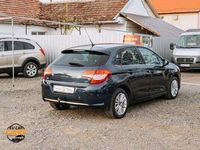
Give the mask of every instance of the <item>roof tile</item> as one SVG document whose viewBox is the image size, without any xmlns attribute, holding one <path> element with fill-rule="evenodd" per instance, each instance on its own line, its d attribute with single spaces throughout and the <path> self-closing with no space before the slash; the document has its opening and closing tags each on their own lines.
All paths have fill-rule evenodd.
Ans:
<svg viewBox="0 0 200 150">
<path fill-rule="evenodd" d="M 40 5 L 39 1 L 35 0 L 0 0 L 0 15 L 4 15 L 26 17 L 37 18 L 39 16 L 40 12 Z"/>
<path fill-rule="evenodd" d="M 53 20 L 61 21 L 66 22 L 75 22 L 84 23 L 88 22 L 107 21 L 111 21 L 120 11 L 126 4 L 129 1 L 127 0 L 94 0 L 96 1 L 88 2 L 84 2 L 80 3 L 75 2 L 71 3 L 67 3 L 49 4 L 43 4 L 41 8 L 41 14 L 40 16 L 42 19 Z"/>
</svg>

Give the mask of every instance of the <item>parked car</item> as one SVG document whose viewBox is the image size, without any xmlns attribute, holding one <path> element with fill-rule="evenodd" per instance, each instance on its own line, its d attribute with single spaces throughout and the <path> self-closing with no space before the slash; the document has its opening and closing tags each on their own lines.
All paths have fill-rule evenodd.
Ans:
<svg viewBox="0 0 200 150">
<path fill-rule="evenodd" d="M 189 30 L 182 34 L 179 38 L 177 44 L 171 44 L 170 49 L 174 51 L 173 52 L 172 62 L 176 63 L 179 66 L 184 69 L 200 69 L 200 29 L 195 29 L 197 30 Z"/>
<path fill-rule="evenodd" d="M 164 96 L 169 99 L 175 99 L 179 93 L 181 79 L 179 67 L 162 58 L 150 49 L 143 47 L 130 45 L 116 44 L 100 44 L 93 46 L 89 45 L 85 46 L 81 46 L 62 51 L 62 53 L 53 63 L 49 65 L 44 73 L 42 84 L 42 97 L 45 102 L 49 102 L 53 108 L 59 110 L 68 109 L 70 105 L 99 106 L 104 106 L 107 114 L 112 117 L 117 118 L 121 118 L 125 116 L 129 105 L 159 97 Z"/>
<path fill-rule="evenodd" d="M 44 50 L 43 50 L 39 44 L 34 41 L 28 39 L 18 38 L 14 38 L 14 74 L 16 75 L 19 73 L 23 73 L 25 77 L 32 78 L 36 76 L 37 76 L 38 72 L 39 69 L 47 67 L 46 66 L 46 59 Z M 13 54 L 12 49 L 12 38 L 0 38 L 0 73 L 6 73 L 12 76 L 12 66 L 13 68 L 12 61 Z"/>
</svg>

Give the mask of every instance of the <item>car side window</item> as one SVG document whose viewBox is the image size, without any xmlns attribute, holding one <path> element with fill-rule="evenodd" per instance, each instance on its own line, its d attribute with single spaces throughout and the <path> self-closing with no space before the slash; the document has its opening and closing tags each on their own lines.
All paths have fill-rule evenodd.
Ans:
<svg viewBox="0 0 200 150">
<path fill-rule="evenodd" d="M 23 44 L 21 44 L 21 42 L 14 41 L 14 50 L 22 50 L 23 48 Z M 12 49 L 12 41 L 6 41 L 6 51 L 11 51 Z"/>
<path fill-rule="evenodd" d="M 119 50 L 116 55 L 113 59 L 113 64 L 116 65 L 121 65 L 121 50 Z"/>
<path fill-rule="evenodd" d="M 6 51 L 11 51 L 12 49 L 12 42 L 10 41 L 6 41 Z"/>
<path fill-rule="evenodd" d="M 4 42 L 0 42 L 0 52 L 6 51 L 5 50 L 5 43 Z"/>
<path fill-rule="evenodd" d="M 138 48 L 141 53 L 142 56 L 144 60 L 147 65 L 161 65 L 162 64 L 162 60 L 161 59 L 157 54 L 150 50 L 149 49 L 140 47 L 141 48 Z"/>
<path fill-rule="evenodd" d="M 142 61 L 136 49 L 132 48 L 127 48 L 129 49 L 124 49 L 126 50 L 122 51 L 121 56 L 122 54 L 122 65 L 128 65 L 137 64 L 141 64 Z"/>
<path fill-rule="evenodd" d="M 23 50 L 24 48 L 23 42 L 21 42 L 15 41 L 14 44 L 14 50 Z"/>
<path fill-rule="evenodd" d="M 135 48 L 128 48 L 126 49 L 120 50 L 117 54 L 114 60 L 115 60 L 114 63 L 118 65 L 126 65 L 141 64 L 142 62 L 142 60 L 139 54 Z"/>
<path fill-rule="evenodd" d="M 25 51 L 26 50 L 31 49 L 35 49 L 35 47 L 31 44 L 24 42 L 22 42 L 24 46 Z"/>
<path fill-rule="evenodd" d="M 12 49 L 12 42 L 10 41 L 6 41 L 6 51 L 11 51 Z"/>
<path fill-rule="evenodd" d="M 124 50 L 121 54 L 122 58 L 122 65 L 129 65 L 133 64 L 133 60 L 134 62 L 133 58 L 134 60 L 133 55 L 133 54 L 131 50 L 132 49 L 128 49 Z"/>
<path fill-rule="evenodd" d="M 15 41 L 14 44 L 14 50 L 26 50 L 35 49 L 35 47 L 31 44 L 24 42 Z M 12 41 L 8 41 L 6 42 L 7 48 L 6 49 L 7 51 L 11 51 L 12 49 Z"/>
</svg>

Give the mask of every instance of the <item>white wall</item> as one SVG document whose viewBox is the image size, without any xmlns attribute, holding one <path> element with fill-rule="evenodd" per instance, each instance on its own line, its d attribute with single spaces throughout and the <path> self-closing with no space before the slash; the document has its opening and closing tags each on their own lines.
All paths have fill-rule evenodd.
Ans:
<svg viewBox="0 0 200 150">
<path fill-rule="evenodd" d="M 34 40 L 40 44 L 45 50 L 47 55 L 48 62 L 52 62 L 60 53 L 63 50 L 73 46 L 88 44 L 91 44 L 87 35 L 84 29 L 81 29 L 81 36 L 77 30 L 74 30 L 71 34 L 67 35 L 41 35 L 37 36 L 18 34 L 14 36 L 28 38 Z M 113 29 L 117 30 L 115 31 L 111 30 L 102 30 L 100 34 L 98 30 L 98 29 L 93 27 L 88 29 L 87 30 L 94 44 L 101 43 L 123 43 L 123 38 L 125 34 L 129 34 L 131 33 L 117 31 L 119 29 L 123 30 L 123 29 L 127 27 L 123 25 L 112 25 Z M 159 41 L 156 40 L 154 44 L 154 50 L 160 54 L 165 58 L 170 58 L 170 52 L 169 47 L 169 43 L 167 44 L 166 40 L 164 40 L 159 38 L 158 37 Z M 108 26 L 104 26 L 105 29 L 110 29 L 110 25 L 106 25 Z M 0 38 L 5 36 L 7 37 L 11 35 L 6 34 L 8 35 L 0 35 Z M 162 42 L 161 41 L 165 43 L 165 45 L 163 44 L 158 44 Z"/>
<path fill-rule="evenodd" d="M 31 35 L 31 32 L 35 31 L 42 32 L 46 32 L 47 35 L 52 34 L 58 34 L 58 30 L 57 32 L 55 29 L 43 27 L 37 26 L 27 26 L 27 35 Z M 26 26 L 24 25 L 14 25 L 14 34 L 17 35 L 26 35 Z M 0 35 L 12 34 L 11 33 L 11 24 L 0 24 Z"/>
<path fill-rule="evenodd" d="M 52 62 L 56 58 L 59 56 L 61 51 L 67 49 L 67 48 L 80 45 L 91 44 L 87 35 L 85 32 L 81 32 L 83 33 L 80 35 L 74 35 L 76 34 L 70 35 L 50 35 L 32 36 L 20 36 L 20 37 L 32 39 L 33 40 L 40 44 L 45 51 L 47 56 L 47 59 L 48 63 Z M 93 34 L 90 34 L 91 40 L 92 38 L 93 43 L 97 44 L 98 43 L 123 43 L 123 37 L 125 33 L 119 32 L 110 32 L 110 33 L 106 31 L 105 33 L 104 31 L 101 33 L 93 32 Z"/>
<path fill-rule="evenodd" d="M 199 24 L 200 19 L 199 18 L 199 14 L 197 13 L 185 13 L 183 14 L 171 14 L 161 15 L 159 16 L 164 17 L 163 20 L 183 30 L 193 29 L 200 28 L 200 22 Z"/>
<path fill-rule="evenodd" d="M 132 13 L 137 15 L 148 16 L 155 17 L 155 16 L 152 11 L 148 5 L 145 1 L 146 0 L 129 0 L 129 1 L 126 6 L 122 11 L 123 12 L 128 13 Z"/>
<path fill-rule="evenodd" d="M 56 29 L 46 27 L 34 26 L 27 26 L 27 35 L 31 35 L 31 32 L 43 32 L 47 33 L 44 35 L 61 35 L 61 29 L 58 28 Z M 124 19 L 120 17 L 118 19 L 120 20 L 121 24 L 110 24 L 102 25 L 101 28 L 103 29 L 120 30 L 125 32 L 126 30 L 126 23 Z M 14 32 L 15 36 L 24 35 L 26 35 L 26 26 L 24 25 L 14 25 Z M 9 24 L 0 24 L 0 35 L 6 35 L 4 36 L 11 34 L 11 25 Z M 99 27 L 97 26 L 92 25 L 87 27 L 90 27 L 88 28 L 87 29 L 88 33 L 94 34 L 92 33 L 94 32 L 99 32 Z M 80 33 L 77 29 L 73 28 L 72 30 L 67 30 L 67 35 L 79 35 Z M 84 28 L 81 28 L 81 32 L 84 32 Z M 64 32 L 63 30 L 62 32 Z M 105 30 L 104 32 L 106 32 Z"/>
<path fill-rule="evenodd" d="M 25 35 L 25 26 L 21 25 L 14 25 L 14 31 L 15 37 L 19 37 L 31 39 L 39 43 L 46 51 L 48 62 L 52 62 L 60 53 L 63 50 L 73 46 L 88 44 L 91 44 L 85 30 L 85 28 L 81 28 L 81 32 L 74 28 L 71 32 L 69 30 L 67 35 L 60 35 L 61 32 L 60 29 L 55 30 L 55 29 L 48 28 L 35 26 L 28 26 L 28 35 Z M 87 28 L 86 29 L 89 35 L 94 43 L 122 43 L 124 34 L 129 34 L 126 32 L 126 28 L 125 23 L 123 24 L 115 24 L 103 25 L 101 30 L 100 32 L 98 26 L 91 26 Z M 6 37 L 10 37 L 11 35 L 11 25 L 7 24 L 0 24 L 0 38 Z M 46 35 L 41 35 L 35 36 L 31 35 L 32 30 L 33 31 L 40 31 L 45 32 L 46 30 Z"/>
<path fill-rule="evenodd" d="M 198 27 L 200 30 L 200 11 L 198 14 Z"/>
</svg>

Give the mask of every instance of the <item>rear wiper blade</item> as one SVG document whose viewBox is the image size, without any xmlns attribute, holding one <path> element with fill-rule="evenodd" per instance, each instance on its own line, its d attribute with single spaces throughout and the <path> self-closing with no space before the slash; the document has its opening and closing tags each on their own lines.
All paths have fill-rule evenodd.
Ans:
<svg viewBox="0 0 200 150">
<path fill-rule="evenodd" d="M 73 66 L 77 66 L 84 67 L 84 65 L 82 64 L 70 62 L 69 64 Z"/>
</svg>

